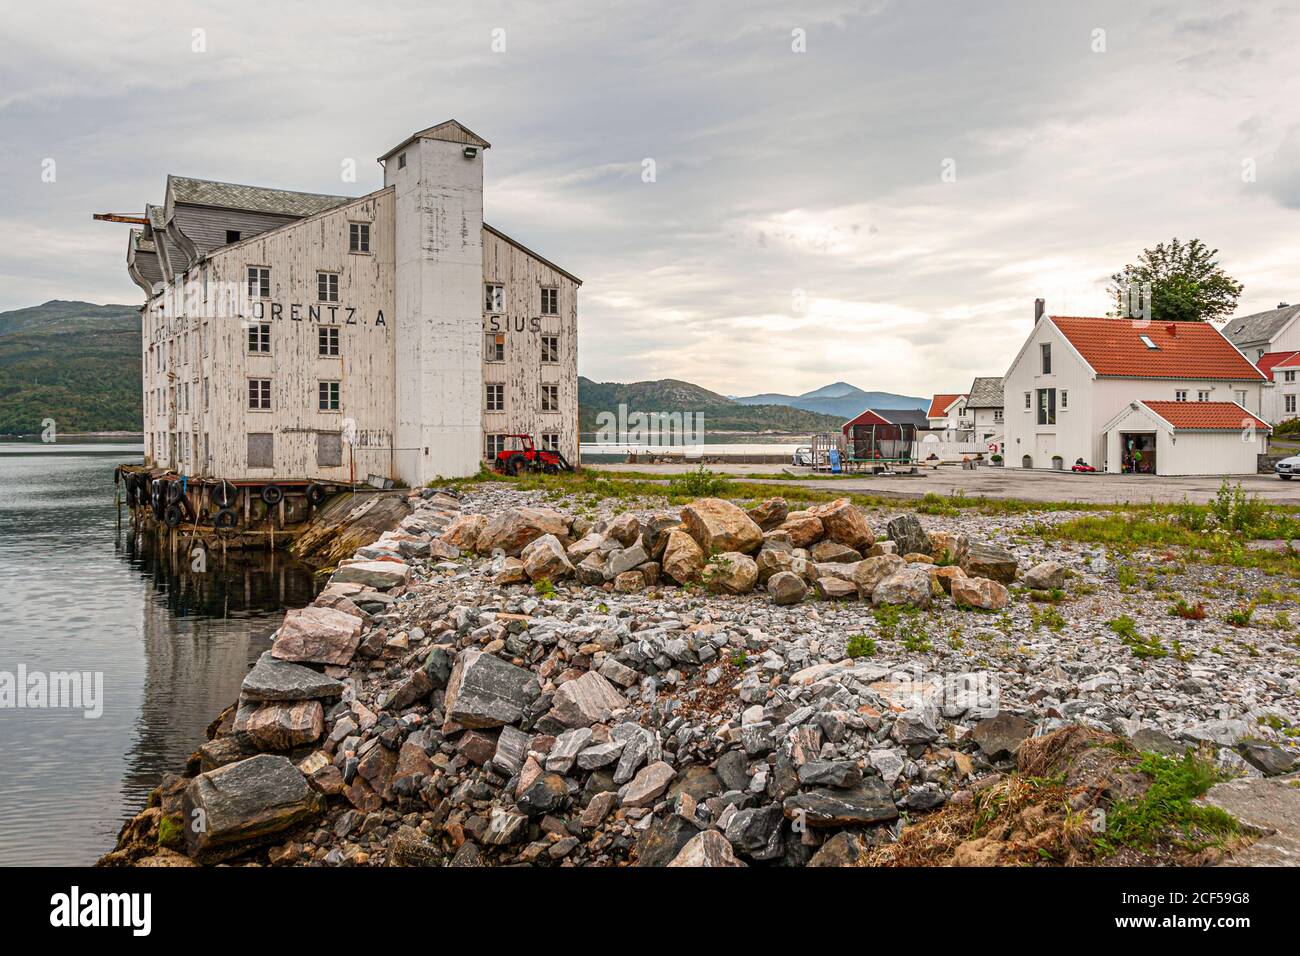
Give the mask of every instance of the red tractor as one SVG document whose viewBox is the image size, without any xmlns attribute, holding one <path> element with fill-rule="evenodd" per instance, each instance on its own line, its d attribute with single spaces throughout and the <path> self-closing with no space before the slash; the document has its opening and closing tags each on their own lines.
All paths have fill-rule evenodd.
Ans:
<svg viewBox="0 0 1300 956">
<path fill-rule="evenodd" d="M 496 471 L 513 476 L 528 471 L 556 474 L 562 471 L 573 472 L 573 468 L 558 450 L 536 448 L 531 435 L 523 434 L 505 435 L 508 446 L 496 455 L 493 464 Z M 517 447 L 508 447 L 516 442 Z"/>
</svg>

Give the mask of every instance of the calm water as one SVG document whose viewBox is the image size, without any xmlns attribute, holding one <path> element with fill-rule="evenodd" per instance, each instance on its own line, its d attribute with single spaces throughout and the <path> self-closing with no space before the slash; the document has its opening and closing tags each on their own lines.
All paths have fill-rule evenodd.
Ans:
<svg viewBox="0 0 1300 956">
<path fill-rule="evenodd" d="M 118 530 L 112 476 L 115 463 L 139 460 L 139 444 L 77 444 L 43 445 L 0 443 L 0 673 L 71 671 L 103 673 L 102 716 L 88 720 L 81 709 L 0 709 L 0 864 L 89 865 L 112 847 L 121 823 L 136 812 L 164 772 L 181 770 L 188 755 L 205 739 L 205 727 L 235 698 L 247 667 L 266 648 L 285 608 L 309 603 L 313 586 L 308 570 L 278 555 L 220 567 L 213 559 L 206 574 L 196 575 L 158 555 L 147 540 L 133 540 L 126 520 Z"/>
</svg>

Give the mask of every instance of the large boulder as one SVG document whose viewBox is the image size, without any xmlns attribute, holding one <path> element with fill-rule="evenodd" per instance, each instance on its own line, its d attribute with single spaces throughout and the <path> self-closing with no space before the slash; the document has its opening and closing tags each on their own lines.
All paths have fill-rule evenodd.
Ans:
<svg viewBox="0 0 1300 956">
<path fill-rule="evenodd" d="M 821 521 L 826 538 L 860 552 L 872 546 L 876 540 L 861 510 L 846 498 L 839 498 L 834 501 L 810 508 L 809 513 Z"/>
<path fill-rule="evenodd" d="M 853 581 L 860 595 L 865 599 L 871 596 L 877 584 L 905 567 L 906 563 L 902 558 L 895 555 L 883 555 L 863 559 L 854 566 Z"/>
<path fill-rule="evenodd" d="M 540 537 L 549 534 L 561 539 L 567 536 L 569 529 L 567 519 L 559 512 L 548 508 L 526 507 L 516 507 L 497 514 L 489 520 L 478 537 L 476 550 L 485 554 L 499 550 L 510 556 L 519 556 L 526 545 Z"/>
<path fill-rule="evenodd" d="M 821 520 L 807 511 L 790 512 L 785 520 L 778 526 L 778 530 L 785 532 L 789 537 L 794 548 L 807 548 L 821 539 L 825 533 Z"/>
<path fill-rule="evenodd" d="M 685 531 L 674 530 L 669 532 L 663 553 L 662 570 L 671 578 L 680 584 L 699 581 L 705 566 L 705 555 L 693 537 Z"/>
<path fill-rule="evenodd" d="M 325 807 L 325 799 L 310 786 L 305 776 L 284 756 L 262 754 L 199 775 L 190 782 L 184 793 L 182 807 L 188 856 L 200 862 L 219 862 L 321 813 Z"/>
<path fill-rule="evenodd" d="M 862 554 L 847 545 L 825 538 L 812 546 L 809 550 L 809 557 L 816 563 L 854 563 L 862 560 Z"/>
<path fill-rule="evenodd" d="M 289 701 L 338 698 L 343 694 L 344 684 L 309 667 L 276 659 L 269 651 L 261 655 L 254 666 L 245 677 L 240 690 L 241 699 L 251 701 Z"/>
<path fill-rule="evenodd" d="M 312 605 L 288 611 L 277 633 L 271 649 L 272 656 L 279 660 L 339 665 L 346 665 L 353 659 L 364 624 L 360 618 L 336 609 Z"/>
<path fill-rule="evenodd" d="M 449 731 L 456 728 L 490 728 L 516 723 L 536 695 L 535 679 L 531 671 L 516 666 L 480 650 L 472 648 L 459 652 L 446 688 L 444 730 Z"/>
<path fill-rule="evenodd" d="M 641 543 L 650 559 L 658 561 L 662 558 L 670 533 L 674 530 L 678 530 L 682 528 L 680 517 L 672 515 L 656 515 L 642 522 L 642 528 Z"/>
<path fill-rule="evenodd" d="M 783 810 L 787 818 L 811 827 L 857 827 L 897 819 L 898 812 L 887 785 L 879 777 L 869 777 L 852 789 L 814 788 L 784 799 Z"/>
<path fill-rule="evenodd" d="M 931 554 L 936 561 L 940 561 L 952 565 L 959 565 L 968 553 L 969 541 L 966 534 L 941 531 L 930 531 L 928 534 L 932 548 Z"/>
<path fill-rule="evenodd" d="M 316 741 L 322 736 L 324 729 L 324 716 L 322 704 L 318 699 L 243 705 L 239 708 L 234 725 L 235 733 L 246 733 L 259 750 L 287 751 Z"/>
<path fill-rule="evenodd" d="M 957 578 L 966 578 L 965 572 L 957 565 L 932 565 L 927 568 L 933 582 L 937 583 L 944 592 L 951 593 L 952 579 Z"/>
<path fill-rule="evenodd" d="M 488 516 L 478 513 L 460 516 L 452 521 L 442 532 L 441 540 L 463 551 L 476 551 L 479 537 L 488 522 Z"/>
<path fill-rule="evenodd" d="M 1009 601 L 1009 593 L 1004 585 L 987 578 L 969 577 L 963 576 L 949 578 L 949 592 L 955 604 L 985 610 L 1000 610 L 1006 607 Z"/>
<path fill-rule="evenodd" d="M 749 553 L 761 547 L 763 536 L 762 529 L 741 509 L 733 503 L 717 498 L 705 498 L 693 502 L 682 508 L 682 521 L 690 535 L 707 555 L 723 552 Z"/>
<path fill-rule="evenodd" d="M 789 551 L 778 548 L 765 546 L 754 556 L 758 574 L 759 583 L 767 582 L 773 575 L 785 571 L 790 571 L 794 559 Z"/>
<path fill-rule="evenodd" d="M 689 840 L 678 854 L 666 866 L 679 868 L 716 867 L 746 867 L 744 863 L 736 859 L 731 845 L 725 836 L 717 830 L 712 829 L 699 832 Z"/>
<path fill-rule="evenodd" d="M 580 677 L 564 682 L 555 691 L 550 716 L 566 727 L 580 728 L 607 721 L 616 712 L 627 708 L 628 702 L 608 680 L 595 671 L 588 671 Z"/>
<path fill-rule="evenodd" d="M 717 593 L 744 594 L 752 590 L 759 577 L 756 562 L 746 554 L 733 551 L 719 553 L 710 558 L 703 571 L 702 580 L 708 589 Z"/>
<path fill-rule="evenodd" d="M 612 519 L 605 530 L 605 535 L 614 540 L 624 547 L 628 547 L 641 536 L 640 523 L 635 515 L 631 513 L 624 513 Z"/>
<path fill-rule="evenodd" d="M 1017 560 L 1010 552 L 1003 548 L 984 542 L 977 542 L 971 544 L 961 566 L 969 577 L 985 577 L 1004 584 L 1014 583 L 1017 567 Z"/>
<path fill-rule="evenodd" d="M 900 570 L 879 582 L 872 591 L 872 604 L 876 606 L 885 605 L 900 605 L 923 609 L 929 607 L 931 602 L 931 580 L 928 571 L 923 567 L 908 566 Z"/>
<path fill-rule="evenodd" d="M 1024 576 L 1023 584 L 1030 589 L 1050 591 L 1056 589 L 1063 588 L 1066 580 L 1066 568 L 1058 562 L 1052 561 L 1044 561 L 1030 568 Z"/>
<path fill-rule="evenodd" d="M 805 582 L 798 576 L 788 571 L 780 571 L 770 577 L 767 582 L 767 589 L 773 600 L 778 605 L 791 605 L 799 603 L 807 594 L 808 588 Z"/>
<path fill-rule="evenodd" d="M 375 560 L 371 561 L 360 561 L 338 567 L 330 578 L 331 584 L 347 584 L 352 583 L 383 590 L 403 585 L 407 582 L 409 574 L 409 566 L 402 562 L 390 560 Z"/>
<path fill-rule="evenodd" d="M 916 553 L 928 555 L 932 554 L 932 543 L 917 516 L 912 513 L 905 513 L 892 518 L 887 525 L 888 538 L 895 542 L 897 553 L 902 554 Z"/>
<path fill-rule="evenodd" d="M 788 504 L 783 497 L 775 497 L 766 500 L 748 510 L 747 514 L 765 532 L 774 530 L 784 522 L 789 512 Z"/>
<path fill-rule="evenodd" d="M 970 733 L 970 739 L 992 760 L 999 760 L 1013 755 L 1023 740 L 1033 735 L 1035 724 L 1017 715 L 1004 712 L 993 717 L 978 722 Z"/>
<path fill-rule="evenodd" d="M 525 571 L 531 581 L 549 580 L 553 582 L 572 576 L 575 568 L 570 561 L 560 540 L 554 534 L 546 534 L 534 540 L 524 547 L 521 556 Z"/>
</svg>

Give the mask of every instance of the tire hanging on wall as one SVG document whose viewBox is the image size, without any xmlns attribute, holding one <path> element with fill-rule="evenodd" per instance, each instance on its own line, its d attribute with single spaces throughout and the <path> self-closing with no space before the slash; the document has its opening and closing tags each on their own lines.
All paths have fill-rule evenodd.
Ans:
<svg viewBox="0 0 1300 956">
<path fill-rule="evenodd" d="M 185 518 L 185 512 L 183 507 L 178 503 L 172 503 L 166 506 L 164 513 L 163 520 L 167 527 L 174 528 L 182 524 Z"/>
<path fill-rule="evenodd" d="M 261 492 L 261 499 L 269 506 L 276 506 L 283 500 L 284 494 L 283 490 L 277 485 L 272 484 L 264 486 Z"/>
<path fill-rule="evenodd" d="M 239 517 L 235 510 L 228 508 L 223 508 L 216 513 L 213 519 L 213 526 L 219 531 L 223 531 L 234 530 L 238 525 Z"/>
<path fill-rule="evenodd" d="M 239 493 L 239 488 L 226 479 L 223 479 L 213 487 L 211 495 L 212 502 L 222 509 L 231 507 L 236 503 Z"/>
<path fill-rule="evenodd" d="M 318 483 L 313 483 L 307 488 L 306 497 L 309 503 L 313 506 L 320 506 L 326 499 L 327 493 L 324 486 Z"/>
<path fill-rule="evenodd" d="M 161 479 L 156 479 L 152 482 L 151 489 L 151 506 L 154 518 L 162 521 L 166 505 L 166 501 L 168 490 L 166 481 Z"/>
<path fill-rule="evenodd" d="M 180 479 L 174 479 L 169 484 L 167 488 L 167 497 L 166 499 L 169 504 L 174 504 L 180 501 L 184 496 L 184 487 Z"/>
</svg>

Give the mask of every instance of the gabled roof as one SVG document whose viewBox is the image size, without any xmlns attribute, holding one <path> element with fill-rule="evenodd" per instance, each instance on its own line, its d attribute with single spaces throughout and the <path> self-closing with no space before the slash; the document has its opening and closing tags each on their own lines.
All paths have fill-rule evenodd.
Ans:
<svg viewBox="0 0 1300 956">
<path fill-rule="evenodd" d="M 1270 341 L 1286 325 L 1300 314 L 1300 306 L 1290 305 L 1246 316 L 1232 318 L 1222 328 L 1223 334 L 1229 341 L 1238 346 Z"/>
<path fill-rule="evenodd" d="M 1300 366 L 1300 351 L 1281 351 L 1279 352 L 1270 352 L 1263 355 L 1255 364 L 1265 376 L 1271 380 L 1273 371 L 1279 368 L 1294 368 Z"/>
<path fill-rule="evenodd" d="M 1253 424 L 1255 428 L 1267 431 L 1270 426 L 1235 402 L 1228 401 L 1208 402 L 1195 402 L 1159 400 L 1143 400 L 1138 402 L 1177 430 L 1223 430 L 1238 431 Z"/>
<path fill-rule="evenodd" d="M 414 133 L 378 158 L 380 162 L 419 139 L 432 139 L 462 144 L 485 149 L 490 148 L 491 144 L 454 119 L 450 119 L 443 122 Z"/>
<path fill-rule="evenodd" d="M 486 231 L 496 236 L 529 256 L 581 286 L 582 280 L 550 261 L 546 259 L 498 229 L 484 222 L 483 227 Z"/>
<path fill-rule="evenodd" d="M 843 424 L 842 429 L 846 434 L 849 427 L 856 425 L 911 425 L 921 429 L 928 428 L 929 423 L 925 414 L 920 409 L 867 409 Z"/>
<path fill-rule="evenodd" d="M 975 377 L 969 392 L 966 405 L 968 409 L 979 408 L 1002 408 L 1004 404 L 1003 391 L 1003 377 Z"/>
<path fill-rule="evenodd" d="M 934 394 L 930 407 L 926 414 L 926 418 L 943 418 L 954 403 L 967 396 L 962 393 L 953 393 L 949 394 Z"/>
<path fill-rule="evenodd" d="M 355 197 L 300 192 L 168 175 L 167 183 L 169 205 L 184 204 L 246 211 L 291 217 L 304 217 L 313 215 L 352 201 Z"/>
<path fill-rule="evenodd" d="M 1051 316 L 1047 317 L 1098 376 L 1235 380 L 1262 380 L 1263 376 L 1216 328 L 1205 322 L 1177 322 L 1142 325 L 1129 318 L 1072 317 Z M 1154 347 L 1149 347 L 1142 338 L 1147 337 Z"/>
</svg>

